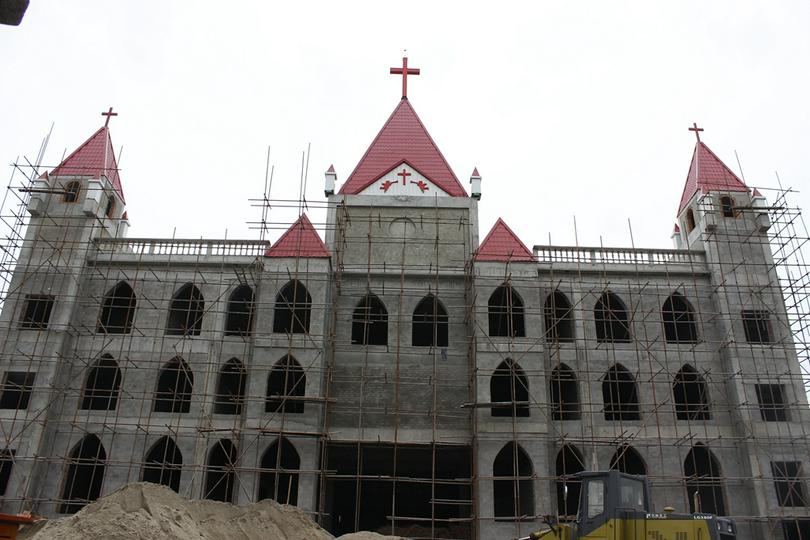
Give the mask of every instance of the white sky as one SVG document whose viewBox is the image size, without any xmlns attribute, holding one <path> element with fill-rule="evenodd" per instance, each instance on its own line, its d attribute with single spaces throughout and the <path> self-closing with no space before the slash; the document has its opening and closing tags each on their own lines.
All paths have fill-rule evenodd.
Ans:
<svg viewBox="0 0 810 540">
<path fill-rule="evenodd" d="M 122 148 L 121 175 L 132 225 L 130 236 L 258 238 L 246 222 L 259 220 L 260 213 L 247 199 L 261 197 L 268 144 L 275 169 L 272 198 L 297 198 L 302 151 L 312 142 L 307 199 L 323 202 L 323 172 L 333 162 L 343 182 L 400 99 L 400 78 L 388 74 L 407 47 L 410 65 L 423 73 L 409 80 L 410 100 L 465 188 L 474 165 L 484 177 L 480 216 L 482 236 L 501 215 L 527 244 L 574 243 L 573 218 L 576 214 L 580 245 L 630 246 L 627 218 L 631 219 L 636 247 L 670 247 L 670 234 L 695 140 L 687 129 L 694 120 L 706 129 L 702 139 L 736 172 L 736 149 L 749 186 L 776 186 L 775 170 L 785 186 L 810 187 L 810 3 L 805 1 L 535 2 L 263 2 L 33 0 L 20 27 L 0 26 L 3 73 L 0 82 L 0 160 L 10 175 L 17 156 L 33 157 L 52 122 L 56 122 L 45 162 L 52 167 L 102 125 L 100 112 L 112 105 L 121 115 L 111 121 L 113 143 Z M 290 211 L 274 207 L 269 220 L 290 222 Z M 802 207 L 808 206 L 810 191 L 793 198 Z M 326 215 L 317 209 L 309 214 L 318 225 Z"/>
</svg>

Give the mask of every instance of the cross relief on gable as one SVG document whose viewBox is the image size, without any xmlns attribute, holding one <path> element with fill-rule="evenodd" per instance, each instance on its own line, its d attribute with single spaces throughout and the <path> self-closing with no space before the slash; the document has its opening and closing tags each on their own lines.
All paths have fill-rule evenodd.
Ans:
<svg viewBox="0 0 810 540">
<path fill-rule="evenodd" d="M 448 194 L 406 163 L 404 163 L 395 167 L 361 192 L 362 194 L 369 195 L 379 195 L 383 194 L 390 195 L 429 196 L 446 196 Z"/>
</svg>

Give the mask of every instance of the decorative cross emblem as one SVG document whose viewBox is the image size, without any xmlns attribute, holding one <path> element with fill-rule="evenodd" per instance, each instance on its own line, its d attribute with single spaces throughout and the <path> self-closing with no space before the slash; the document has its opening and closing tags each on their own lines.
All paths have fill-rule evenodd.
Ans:
<svg viewBox="0 0 810 540">
<path fill-rule="evenodd" d="M 693 127 L 688 128 L 689 131 L 694 131 L 697 139 L 697 142 L 700 142 L 700 132 L 704 131 L 704 129 L 703 128 L 699 128 L 696 123 L 693 123 Z"/>
<path fill-rule="evenodd" d="M 400 172 L 396 174 L 402 178 L 402 183 L 404 187 L 407 183 L 406 181 L 407 177 L 411 176 L 411 173 L 407 172 L 407 170 L 403 168 L 404 169 Z"/>
<path fill-rule="evenodd" d="M 402 74 L 402 99 L 407 99 L 407 77 L 409 74 L 414 75 L 420 75 L 420 68 L 408 68 L 408 59 L 406 55 L 402 60 L 403 63 L 402 68 L 390 68 L 390 74 Z"/>
<path fill-rule="evenodd" d="M 106 117 L 104 127 L 107 127 L 112 116 L 118 116 L 118 113 L 113 112 L 113 108 L 111 106 L 107 112 L 102 112 L 101 115 Z"/>
</svg>

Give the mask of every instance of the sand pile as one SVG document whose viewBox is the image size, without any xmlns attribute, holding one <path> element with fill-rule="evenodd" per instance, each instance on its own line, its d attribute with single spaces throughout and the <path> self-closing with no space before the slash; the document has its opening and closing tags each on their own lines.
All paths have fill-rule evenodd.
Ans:
<svg viewBox="0 0 810 540">
<path fill-rule="evenodd" d="M 89 505 L 73 516 L 42 522 L 22 530 L 18 538 L 22 540 L 60 540 L 67 539 L 104 540 L 131 539 L 156 540 L 218 540 L 226 538 L 234 540 L 332 540 L 333 536 L 318 526 L 302 511 L 295 507 L 284 505 L 268 500 L 246 506 L 240 506 L 205 500 L 186 500 L 166 487 L 149 483 L 138 483 L 128 485 Z M 345 540 L 363 540 L 372 538 L 358 534 L 341 536 Z M 393 538 L 376 535 L 373 538 L 388 539 Z"/>
</svg>

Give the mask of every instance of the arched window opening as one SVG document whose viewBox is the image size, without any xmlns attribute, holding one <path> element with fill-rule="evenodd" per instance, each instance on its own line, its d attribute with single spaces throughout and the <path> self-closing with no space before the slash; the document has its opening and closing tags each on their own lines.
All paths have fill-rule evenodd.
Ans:
<svg viewBox="0 0 810 540">
<path fill-rule="evenodd" d="M 105 294 L 102 303 L 101 313 L 98 321 L 97 328 L 97 333 L 120 334 L 130 334 L 136 305 L 136 297 L 134 291 L 128 283 L 122 281 Z"/>
<path fill-rule="evenodd" d="M 105 471 L 106 453 L 102 443 L 98 437 L 92 434 L 86 436 L 71 450 L 65 479 L 63 483 L 62 502 L 59 508 L 60 513 L 71 514 L 78 511 L 90 502 L 95 501 L 100 495 Z"/>
<path fill-rule="evenodd" d="M 189 413 L 194 381 L 193 372 L 181 357 L 174 357 L 163 367 L 158 378 L 154 407 L 154 412 Z"/>
<path fill-rule="evenodd" d="M 214 444 L 209 453 L 206 470 L 204 498 L 206 499 L 224 502 L 232 502 L 236 476 L 235 470 L 237 458 L 237 450 L 234 444 L 228 439 L 221 439 Z"/>
<path fill-rule="evenodd" d="M 196 286 L 188 282 L 180 288 L 175 294 L 171 302 L 166 333 L 168 335 L 186 335 L 193 336 L 200 335 L 204 310 L 204 299 L 202 294 Z"/>
<path fill-rule="evenodd" d="M 595 323 L 596 327 L 597 341 L 601 343 L 608 342 L 630 342 L 630 329 L 628 319 L 628 310 L 618 295 L 611 292 L 605 292 L 597 301 L 594 308 Z"/>
<path fill-rule="evenodd" d="M 14 463 L 15 450 L 7 448 L 0 449 L 0 496 L 5 495 L 11 475 Z"/>
<path fill-rule="evenodd" d="M 491 402 L 492 402 L 491 414 L 495 417 L 530 417 L 528 380 L 520 366 L 508 358 L 495 369 L 490 381 Z"/>
<path fill-rule="evenodd" d="M 490 297 L 488 303 L 489 335 L 495 337 L 525 337 L 524 309 L 522 300 L 510 285 L 502 285 L 495 290 Z"/>
<path fill-rule="evenodd" d="M 273 332 L 292 334 L 309 332 L 312 300 L 305 286 L 295 279 L 285 285 L 277 295 L 274 313 Z"/>
<path fill-rule="evenodd" d="M 509 520 L 523 520 L 530 521 L 534 519 L 533 466 L 531 460 L 522 447 L 514 442 L 508 442 L 497 455 L 493 463 L 493 475 L 494 515 L 496 519 Z"/>
<path fill-rule="evenodd" d="M 610 469 L 619 471 L 627 474 L 638 475 L 646 475 L 646 465 L 641 455 L 631 446 L 627 445 L 623 445 L 618 447 L 610 461 Z"/>
<path fill-rule="evenodd" d="M 547 296 L 544 306 L 544 314 L 546 333 L 546 340 L 553 342 L 570 342 L 574 340 L 574 328 L 573 311 L 572 306 L 567 296 L 560 291 L 555 291 Z"/>
<path fill-rule="evenodd" d="M 720 196 L 720 204 L 723 217 L 736 217 L 733 199 L 729 196 Z"/>
<path fill-rule="evenodd" d="M 559 450 L 556 460 L 556 482 L 558 511 L 561 521 L 570 521 L 575 519 L 578 509 L 581 486 L 581 481 L 573 476 L 578 473 L 584 471 L 584 459 L 581 452 L 573 445 L 566 444 Z M 567 497 L 565 488 L 567 485 Z"/>
<path fill-rule="evenodd" d="M 448 347 L 448 318 L 446 310 L 436 296 L 429 294 L 419 302 L 414 311 L 412 321 L 412 346 L 423 346 Z"/>
<path fill-rule="evenodd" d="M 709 513 L 722 516 L 726 514 L 726 509 L 723 491 L 723 482 L 722 473 L 719 462 L 709 448 L 698 442 L 689 452 L 684 463 L 685 480 L 689 502 L 690 512 Z"/>
<path fill-rule="evenodd" d="M 237 415 L 241 414 L 243 406 L 246 382 L 246 372 L 242 363 L 237 358 L 231 358 L 223 367 L 220 371 L 217 386 L 217 390 L 214 400 L 214 408 L 213 412 L 217 414 L 224 414 Z"/>
<path fill-rule="evenodd" d="M 692 209 L 688 209 L 685 216 L 687 233 L 691 233 L 694 229 L 696 225 L 694 214 Z"/>
<path fill-rule="evenodd" d="M 232 336 L 248 336 L 252 333 L 254 305 L 254 293 L 251 287 L 247 285 L 241 285 L 234 290 L 229 299 L 228 303 L 225 332 L 225 335 Z"/>
<path fill-rule="evenodd" d="M 576 375 L 572 369 L 565 364 L 561 364 L 553 369 L 549 382 L 553 420 L 577 420 L 581 418 L 578 385 Z"/>
<path fill-rule="evenodd" d="M 122 376 L 117 362 L 109 355 L 105 353 L 88 372 L 82 395 L 81 410 L 116 410 Z"/>
<path fill-rule="evenodd" d="M 387 311 L 384 305 L 377 296 L 369 293 L 362 299 L 353 312 L 351 340 L 352 344 L 371 345 L 386 345 L 388 334 L 388 316 Z"/>
<path fill-rule="evenodd" d="M 620 364 L 616 364 L 609 369 L 603 379 L 602 388 L 605 419 L 610 421 L 635 420 L 640 420 L 640 412 L 636 380 L 630 372 Z"/>
<path fill-rule="evenodd" d="M 709 420 L 711 417 L 710 413 L 707 386 L 702 376 L 691 366 L 687 364 L 675 375 L 673 386 L 673 392 L 675 403 L 676 419 L 681 420 Z"/>
<path fill-rule="evenodd" d="M 65 184 L 62 200 L 65 203 L 74 203 L 78 201 L 79 196 L 81 189 L 81 183 L 78 181 L 72 181 Z"/>
<path fill-rule="evenodd" d="M 167 436 L 159 438 L 148 452 L 145 458 L 142 475 L 142 481 L 149 482 L 166 486 L 179 494 L 180 479 L 182 468 L 182 454 L 172 438 Z"/>
<path fill-rule="evenodd" d="M 292 356 L 287 355 L 276 363 L 268 376 L 267 393 L 265 408 L 267 412 L 304 413 L 304 401 L 294 399 L 305 395 L 306 377 L 304 370 Z"/>
<path fill-rule="evenodd" d="M 672 343 L 693 343 L 698 341 L 698 333 L 694 315 L 694 311 L 691 305 L 685 297 L 679 293 L 675 292 L 666 299 L 662 307 L 662 318 L 664 326 L 665 336 L 666 341 Z"/>
<path fill-rule="evenodd" d="M 300 468 L 300 457 L 294 446 L 285 438 L 281 437 L 266 450 L 261 459 L 261 470 L 259 480 L 258 500 L 272 499 L 281 504 L 296 505 L 298 492 L 298 472 Z"/>
</svg>

